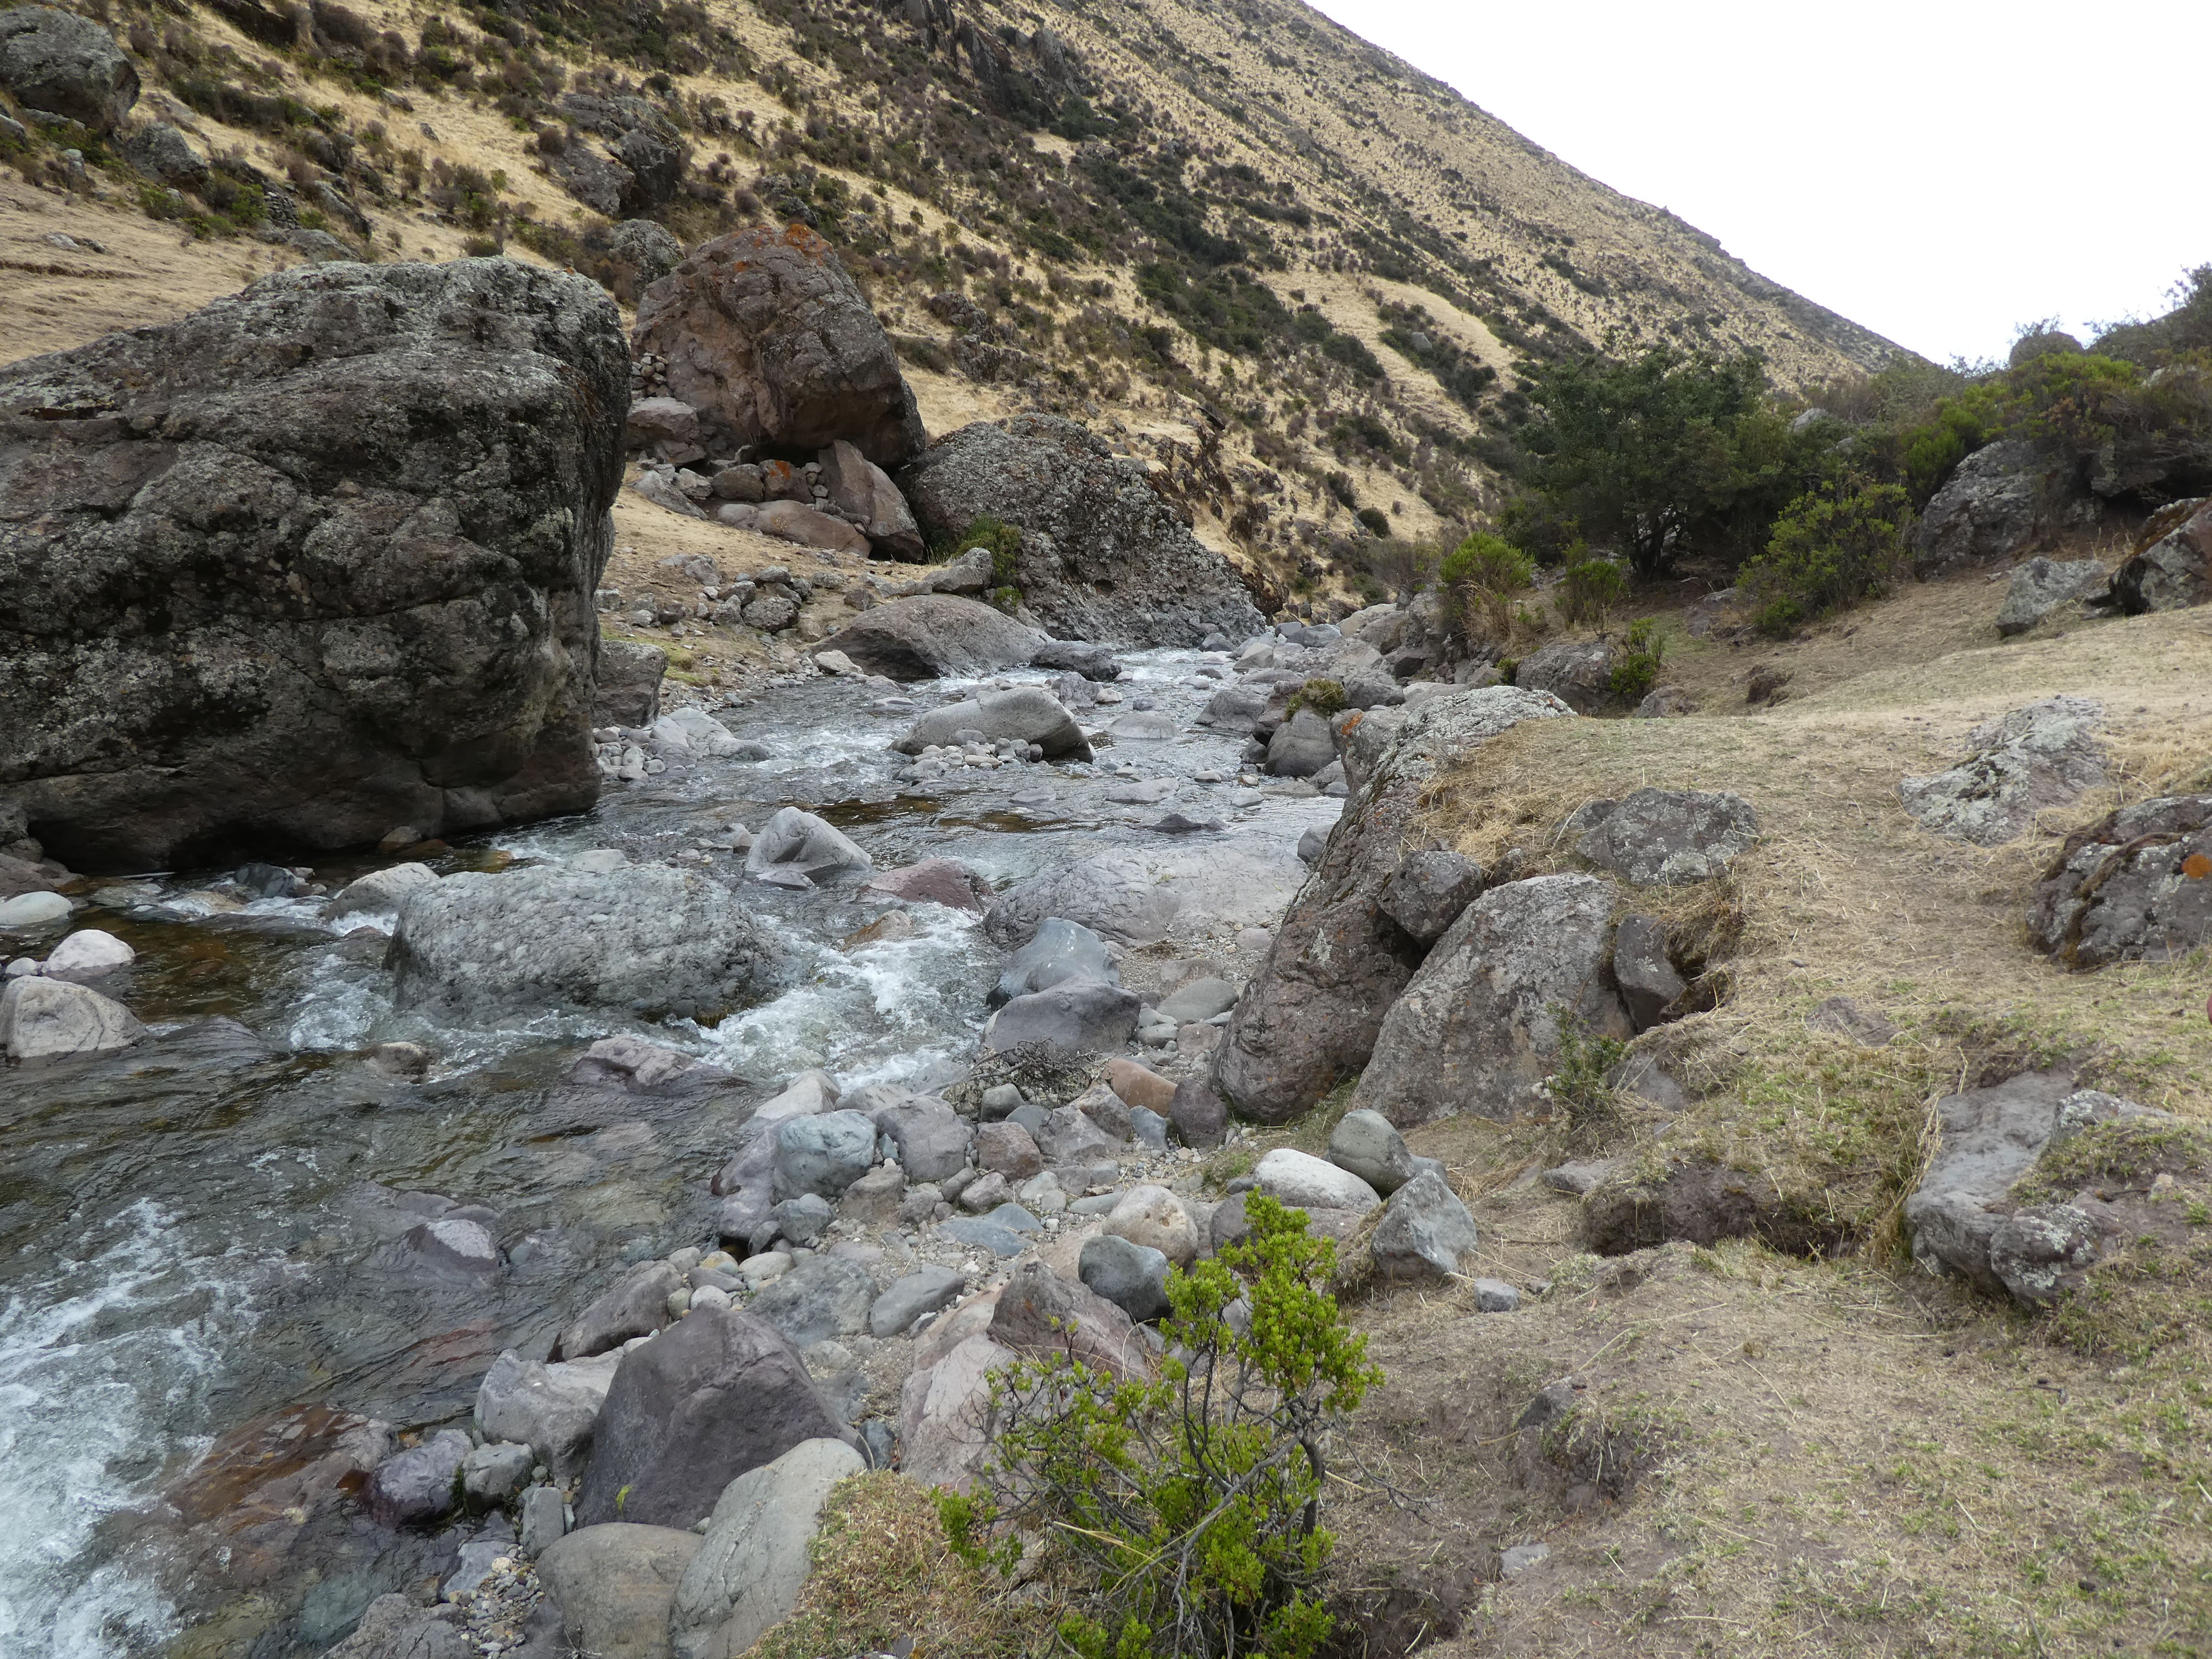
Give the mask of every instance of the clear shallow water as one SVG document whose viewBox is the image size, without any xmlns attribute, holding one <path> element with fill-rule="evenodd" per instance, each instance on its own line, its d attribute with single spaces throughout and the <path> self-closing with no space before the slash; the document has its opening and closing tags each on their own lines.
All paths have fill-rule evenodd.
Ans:
<svg viewBox="0 0 2212 1659">
<path fill-rule="evenodd" d="M 304 1447 L 334 1412 L 365 1413 L 407 1429 L 462 1416 L 500 1347 L 544 1350 L 559 1326 L 626 1263 L 707 1237 L 714 1213 L 706 1183 L 754 1098 L 798 1068 L 824 1064 L 845 1084 L 926 1080 L 970 1058 L 1000 957 L 965 915 L 916 906 L 913 936 L 850 949 L 844 942 L 885 909 L 850 886 L 798 894 L 749 884 L 747 901 L 777 918 L 796 969 L 781 994 L 710 1030 L 682 1022 L 648 1031 L 760 1085 L 706 1100 L 662 1100 L 565 1090 L 559 1077 L 580 1045 L 625 1025 L 612 1017 L 542 1016 L 498 1030 L 446 1029 L 392 1009 L 381 934 L 330 933 L 313 902 L 259 901 L 243 910 L 147 923 L 94 913 L 141 952 L 137 964 L 105 985 L 161 1033 L 121 1058 L 0 1077 L 0 1654 L 91 1659 L 155 1652 L 183 1630 L 198 1652 L 274 1659 L 326 1646 L 373 1596 L 434 1571 L 435 1544 L 332 1524 L 276 1559 L 258 1534 L 210 1542 L 206 1524 L 242 1445 L 290 1436 Z M 892 779 L 884 750 L 911 716 L 869 713 L 881 689 L 822 681 L 769 693 L 725 720 L 772 751 L 763 763 L 712 763 L 609 792 L 595 811 L 455 848 L 451 869 L 620 847 L 635 861 L 667 858 L 731 822 L 756 826 L 787 802 L 822 812 L 889 868 L 933 854 L 965 859 L 1002 884 L 1097 851 L 1134 854 L 1188 897 L 1176 949 L 1226 952 L 1237 923 L 1271 921 L 1304 874 L 1291 851 L 1304 830 L 1334 821 L 1338 801 L 1268 798 L 1253 810 L 1228 805 L 1234 785 L 1194 785 L 1155 806 L 1108 802 L 1110 779 L 1033 765 L 969 775 L 919 795 Z M 398 1255 L 368 1186 L 441 1194 L 498 1210 L 506 1267 L 494 1284 L 430 1282 Z M 1234 771 L 1239 742 L 1188 726 L 1218 682 L 1191 683 L 1196 653 L 1159 652 L 1127 658 L 1118 689 L 1178 718 L 1184 737 L 1099 751 L 1147 777 Z M 361 1050 L 393 1037 L 421 1042 L 436 1058 L 428 1080 L 402 1084 L 362 1063 Z M 1143 829 L 1170 808 L 1229 821 L 1223 833 L 1170 838 Z M 209 908 L 179 897 L 222 873 L 165 878 L 164 900 L 189 913 Z M 379 860 L 331 860 L 318 875 L 333 888 Z M 716 854 L 715 869 L 736 882 L 738 860 Z M 915 691 L 923 708 L 957 688 Z M 1130 706 L 1086 712 L 1103 726 Z"/>
</svg>

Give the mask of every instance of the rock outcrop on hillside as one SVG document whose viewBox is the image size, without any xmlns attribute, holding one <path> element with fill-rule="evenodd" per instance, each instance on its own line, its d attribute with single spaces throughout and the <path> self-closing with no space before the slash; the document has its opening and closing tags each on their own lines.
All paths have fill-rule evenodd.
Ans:
<svg viewBox="0 0 2212 1659">
<path fill-rule="evenodd" d="M 0 84 L 23 106 L 79 122 L 95 133 L 108 134 L 122 123 L 137 100 L 141 85 L 136 68 L 106 29 L 74 13 L 43 6 L 25 6 L 0 13 Z"/>
<path fill-rule="evenodd" d="M 590 729 L 597 628 L 592 597 L 610 550 L 629 368 L 615 308 L 601 289 L 572 276 L 487 258 L 439 266 L 338 264 L 276 275 L 181 320 L 0 368 L 0 791 L 18 797 L 40 841 L 79 869 L 155 869 L 255 847 L 332 848 L 375 842 L 398 825 L 426 836 L 579 810 L 597 798 Z"/>
<path fill-rule="evenodd" d="M 1017 580 L 1025 605 L 1055 637 L 1142 646 L 1195 646 L 1216 631 L 1239 641 L 1264 629 L 1264 621 L 1228 560 L 1200 543 L 1175 507 L 1151 487 L 1142 464 L 1115 454 L 1104 441 L 1073 422 L 1047 415 L 1024 415 L 966 426 L 937 441 L 898 480 L 923 530 L 933 535 L 960 534 L 981 516 L 998 519 L 1022 531 Z"/>
<path fill-rule="evenodd" d="M 702 428 L 736 444 L 801 459 L 842 438 L 878 466 L 896 467 L 921 452 L 927 436 L 890 342 L 829 242 L 803 225 L 750 227 L 702 244 L 643 293 L 632 338 L 635 349 L 665 360 L 667 392 L 698 412 Z"/>
<path fill-rule="evenodd" d="M 2008 441 L 1989 445 L 1968 456 L 1930 501 L 1913 533 L 1915 568 L 1923 578 L 1961 562 L 2011 556 L 2031 545 L 2045 526 L 2041 500 L 2042 482 L 2028 444 Z"/>
</svg>

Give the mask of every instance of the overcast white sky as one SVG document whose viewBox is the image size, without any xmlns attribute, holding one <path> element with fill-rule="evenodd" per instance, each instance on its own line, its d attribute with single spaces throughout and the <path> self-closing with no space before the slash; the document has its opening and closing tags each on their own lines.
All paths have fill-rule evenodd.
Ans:
<svg viewBox="0 0 2212 1659">
<path fill-rule="evenodd" d="M 1626 194 L 1669 208 L 1765 275 L 1930 358 L 1999 356 L 2021 322 L 2056 313 L 2069 329 L 2160 310 L 2184 268 L 2212 261 L 2212 136 L 2204 82 L 2212 58 L 2212 0 L 2103 0 L 2061 7 L 2044 0 L 1856 0 L 1849 6 L 1788 0 L 1314 0 L 1336 21 L 1438 79 L 1571 164 Z"/>
</svg>

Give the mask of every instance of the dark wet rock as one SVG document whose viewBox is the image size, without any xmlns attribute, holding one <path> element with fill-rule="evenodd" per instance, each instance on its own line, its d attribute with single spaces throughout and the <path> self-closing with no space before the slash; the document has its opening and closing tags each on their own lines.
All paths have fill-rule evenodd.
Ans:
<svg viewBox="0 0 2212 1659">
<path fill-rule="evenodd" d="M 387 952 L 397 1006 L 465 1021 L 568 1006 L 708 1016 L 750 1005 L 770 986 L 781 962 L 770 932 L 726 887 L 703 875 L 665 866 L 631 866 L 599 873 L 560 866 L 537 866 L 494 874 L 459 873 L 408 896 Z"/>
<path fill-rule="evenodd" d="M 2044 529 L 2040 502 L 2042 483 L 2032 447 L 2025 442 L 2007 441 L 1990 445 L 1968 456 L 1933 497 L 1921 516 L 1912 536 L 1916 571 L 1924 577 L 1963 562 L 2013 556 L 2030 545 Z"/>
<path fill-rule="evenodd" d="M 413 1448 L 398 1453 L 378 1466 L 362 1488 L 362 1504 L 379 1525 L 392 1528 L 437 1520 L 452 1512 L 457 1504 L 457 1479 L 464 1462 L 472 1449 L 465 1432 L 447 1429 Z"/>
<path fill-rule="evenodd" d="M 1565 823 L 1562 834 L 1580 834 L 1576 849 L 1583 857 L 1639 886 L 1681 884 L 1718 877 L 1759 836 L 1757 812 L 1742 797 L 1731 793 L 1644 788 L 1617 801 L 1598 800 L 1582 806 Z"/>
<path fill-rule="evenodd" d="M 1048 759 L 1072 758 L 1086 762 L 1094 758 L 1091 747 L 1074 718 L 1049 691 L 1036 686 L 1019 686 L 941 706 L 920 716 L 893 747 L 898 752 L 915 756 L 927 747 L 956 743 L 963 731 L 977 732 L 989 745 L 1009 740 L 1040 746 Z"/>
<path fill-rule="evenodd" d="M 923 530 L 933 535 L 961 532 L 979 516 L 993 516 L 1023 531 L 1015 579 L 1025 605 L 1055 637 L 1138 646 L 1194 646 L 1216 629 L 1239 637 L 1260 631 L 1261 619 L 1228 561 L 1199 541 L 1176 511 L 1149 483 L 1141 463 L 1115 455 L 1103 439 L 1059 416 L 1031 414 L 967 426 L 939 440 L 898 478 Z"/>
<path fill-rule="evenodd" d="M 2011 840 L 2031 829 L 2038 811 L 2069 803 L 2105 780 L 2106 750 L 2095 734 L 2103 708 L 2094 699 L 2062 695 L 2025 706 L 1973 729 L 1967 738 L 1972 753 L 1967 761 L 1941 774 L 1903 778 L 1898 790 L 1906 812 L 1930 832 L 1987 847 Z"/>
<path fill-rule="evenodd" d="M 773 1325 L 750 1315 L 727 1309 L 694 1312 L 657 1337 L 624 1353 L 599 1420 L 592 1456 L 574 1507 L 580 1526 L 598 1525 L 617 1517 L 617 1496 L 624 1494 L 619 1514 L 648 1524 L 687 1527 L 708 1514 L 729 1481 L 810 1438 L 830 1437 L 852 1443 L 852 1437 L 820 1398 L 795 1350 Z"/>
<path fill-rule="evenodd" d="M 870 873 L 873 866 L 870 855 L 841 831 L 816 815 L 789 805 L 780 808 L 762 828 L 747 850 L 745 866 L 748 874 L 757 876 L 769 871 L 801 875 L 817 883 L 842 875 Z"/>
<path fill-rule="evenodd" d="M 1610 966 L 1612 887 L 1589 876 L 1558 874 L 1493 887 L 1471 905 L 1437 945 L 1388 1012 L 1352 1098 L 1355 1108 L 1372 1109 L 1403 1127 L 1464 1111 L 1507 1121 L 1550 1110 L 1542 1085 L 1559 1053 L 1563 1019 L 1577 1019 L 1587 1035 L 1626 1037 L 1631 1030 Z"/>
<path fill-rule="evenodd" d="M 2160 798 L 2131 805 L 2070 836 L 2034 888 L 2028 919 L 2030 934 L 2039 949 L 2075 968 L 2099 968 L 2123 960 L 2172 960 L 2202 946 L 2212 937 L 2212 793 Z"/>
<path fill-rule="evenodd" d="M 79 869 L 162 868 L 208 860 L 242 845 L 373 846 L 397 824 L 435 836 L 585 809 L 599 794 L 591 735 L 596 587 L 609 551 L 629 363 L 611 300 L 584 278 L 498 258 L 436 265 L 343 264 L 276 273 L 186 318 L 0 368 L 0 508 L 15 522 L 9 580 L 0 584 L 0 772 L 52 852 Z"/>
<path fill-rule="evenodd" d="M 657 647 L 627 641 L 606 640 L 600 642 L 592 717 L 595 725 L 644 728 L 651 726 L 660 716 L 659 695 L 668 661 L 667 653 Z"/>
<path fill-rule="evenodd" d="M 988 879 L 962 862 L 945 858 L 929 858 L 910 866 L 875 874 L 866 887 L 867 894 L 879 894 L 911 902 L 926 902 L 981 914 L 987 908 L 994 893 Z"/>
<path fill-rule="evenodd" d="M 568 1068 L 568 1080 L 582 1085 L 617 1088 L 626 1093 L 657 1097 L 684 1097 L 711 1092 L 738 1081 L 731 1073 L 684 1054 L 624 1033 L 597 1041 Z"/>
<path fill-rule="evenodd" d="M 563 1360 L 575 1360 L 605 1352 L 632 1338 L 658 1332 L 671 1322 L 667 1298 L 682 1284 L 682 1276 L 666 1261 L 655 1261 L 637 1266 L 588 1305 L 562 1334 L 558 1352 Z"/>
<path fill-rule="evenodd" d="M 702 244 L 668 275 L 647 288 L 639 305 L 632 349 L 665 358 L 668 392 L 701 413 L 703 424 L 737 445 L 810 454 L 842 439 L 878 466 L 896 467 L 922 450 L 926 434 L 890 343 L 829 242 L 802 225 L 750 227 Z"/>
<path fill-rule="evenodd" d="M 1165 885 L 1153 881 L 1141 860 L 1121 854 L 1103 854 L 1064 864 L 1012 885 L 997 896 L 984 918 L 983 931 L 991 942 L 1010 951 L 1030 941 L 1047 918 L 1057 917 L 1077 923 L 1106 939 L 1127 946 L 1150 945 L 1166 937 L 1179 907 L 1178 896 Z"/>
<path fill-rule="evenodd" d="M 1462 854 L 1450 851 L 1428 850 L 1409 853 L 1384 884 L 1378 902 L 1382 910 L 1413 939 L 1423 945 L 1432 945 L 1481 891 L 1486 878 L 1483 866 Z"/>
<path fill-rule="evenodd" d="M 1381 893 L 1402 861 L 1425 788 L 1444 763 L 1524 720 L 1566 717 L 1572 712 L 1555 697 L 1511 687 L 1496 687 L 1432 697 L 1411 712 L 1390 711 L 1392 733 L 1364 764 L 1372 774 L 1330 837 L 1319 866 L 1286 913 L 1261 971 L 1254 976 L 1234 1012 L 1213 1063 L 1212 1086 L 1235 1110 L 1264 1122 L 1285 1122 L 1310 1108 L 1335 1082 L 1364 1066 L 1387 1013 L 1423 958 L 1424 948 L 1380 908 Z M 1352 733 L 1354 744 L 1366 725 L 1386 717 L 1370 713 Z"/>
<path fill-rule="evenodd" d="M 1044 637 L 1038 632 L 977 601 L 945 594 L 922 594 L 877 605 L 812 648 L 816 653 L 840 652 L 865 672 L 902 681 L 984 676 L 1027 665 Z"/>
<path fill-rule="evenodd" d="M 136 69 L 109 32 L 89 19 L 53 8 L 33 5 L 0 13 L 0 82 L 20 106 L 72 119 L 97 134 L 108 134 L 122 123 L 137 100 L 141 85 Z"/>
</svg>

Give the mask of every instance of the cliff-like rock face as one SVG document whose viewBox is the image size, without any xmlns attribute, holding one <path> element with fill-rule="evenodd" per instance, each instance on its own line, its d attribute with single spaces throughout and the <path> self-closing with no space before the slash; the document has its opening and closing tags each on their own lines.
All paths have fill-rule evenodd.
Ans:
<svg viewBox="0 0 2212 1659">
<path fill-rule="evenodd" d="M 0 369 L 0 795 L 16 798 L 41 842 L 76 868 L 96 871 L 166 867 L 259 849 L 325 849 L 373 842 L 401 824 L 428 836 L 584 808 L 598 793 L 589 731 L 597 629 L 592 595 L 610 551 L 629 368 L 617 312 L 601 290 L 574 276 L 487 258 L 441 266 L 337 264 L 280 274 L 167 326 L 136 330 Z"/>
</svg>

